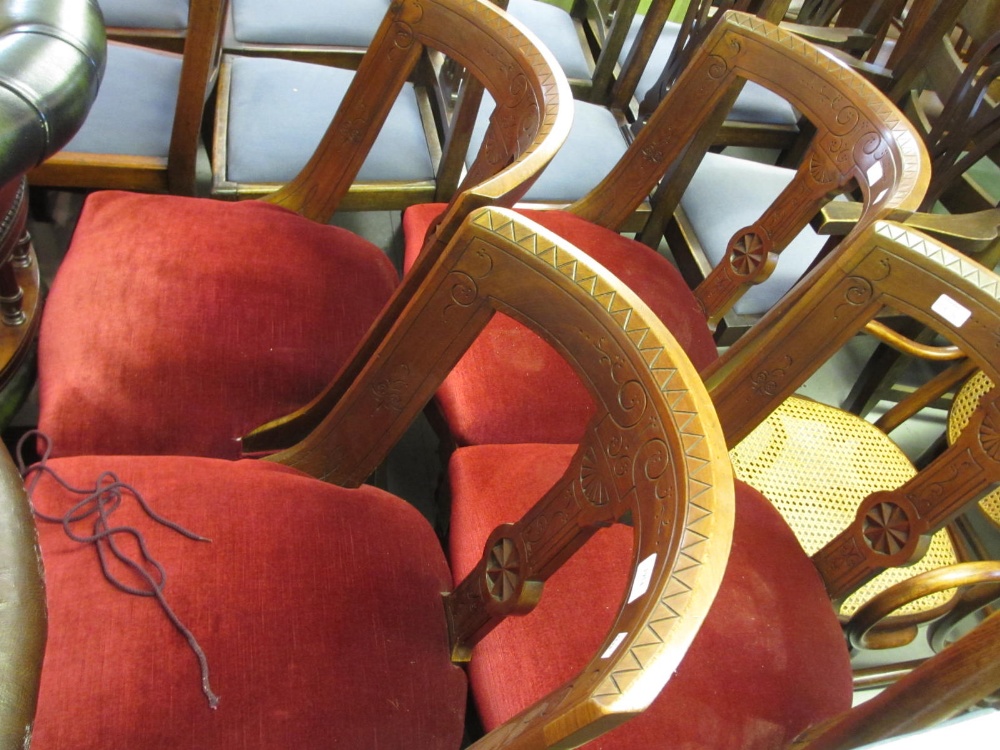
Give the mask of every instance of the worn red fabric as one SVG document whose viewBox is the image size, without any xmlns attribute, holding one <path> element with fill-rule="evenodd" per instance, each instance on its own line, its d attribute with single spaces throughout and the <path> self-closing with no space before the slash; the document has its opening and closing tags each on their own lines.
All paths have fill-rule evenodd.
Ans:
<svg viewBox="0 0 1000 750">
<path fill-rule="evenodd" d="M 141 490 L 157 512 L 212 541 L 195 542 L 152 523 L 129 502 L 111 517 L 115 525 L 133 524 L 144 533 L 151 553 L 167 569 L 166 600 L 204 648 L 219 706 L 210 710 L 201 689 L 199 665 L 192 651 L 153 599 L 127 595 L 112 587 L 101 573 L 95 548 L 70 541 L 59 524 L 39 523 L 49 605 L 49 631 L 33 745 L 38 750 L 245 750 L 249 748 L 458 748 L 461 742 L 467 685 L 463 670 L 451 664 L 441 592 L 450 589 L 450 575 L 434 531 L 411 505 L 372 487 L 350 490 L 332 486 L 272 463 L 178 457 L 113 457 L 58 458 L 50 463 L 70 484 L 92 486 L 100 472 L 110 469 Z M 60 514 L 78 500 L 45 479 L 34 499 L 37 508 Z"/>
<path fill-rule="evenodd" d="M 317 224 L 283 208 L 259 202 L 234 202 L 106 191 L 93 194 L 86 202 L 67 255 L 52 286 L 42 323 L 39 354 L 40 428 L 51 436 L 58 454 L 177 454 L 237 458 L 240 454 L 239 437 L 260 424 L 291 412 L 313 398 L 334 376 L 399 282 L 390 262 L 378 247 L 341 228 Z"/>
<path fill-rule="evenodd" d="M 729 564 L 718 597 L 675 676 L 648 711 L 587 746 L 599 750 L 634 750 L 638 748 L 711 748 L 770 749 L 783 747 L 804 728 L 851 707 L 852 683 L 848 651 L 820 577 L 786 525 L 766 499 L 747 485 L 738 483 L 734 540 Z M 471 691 L 486 728 L 491 728 L 563 683 L 593 655 L 610 627 L 626 585 L 631 546 L 631 529 L 618 525 L 600 532 L 546 583 L 540 606 L 526 617 L 508 619 L 474 648 L 470 671 Z M 449 464 L 452 504 L 450 555 L 456 577 L 465 574 L 477 560 L 489 532 L 500 523 L 515 520 L 556 481 L 571 459 L 575 446 L 547 445 L 472 446 L 456 450 Z M 515 674 L 501 667 L 512 663 L 518 665 Z"/>
<path fill-rule="evenodd" d="M 460 445 L 541 442 L 566 443 L 579 442 L 592 409 L 592 399 L 564 359 L 532 331 L 499 313 L 491 322 L 444 382 L 436 397 L 453 438 Z M 535 211 L 520 213 L 571 242 L 608 269 L 639 295 L 675 336 L 697 368 L 705 366 L 717 358 L 717 350 L 698 303 L 676 268 L 664 257 L 639 242 L 584 221 L 564 211 Z M 419 252 L 426 230 L 444 207 L 438 203 L 407 208 L 403 218 L 407 269 Z"/>
</svg>

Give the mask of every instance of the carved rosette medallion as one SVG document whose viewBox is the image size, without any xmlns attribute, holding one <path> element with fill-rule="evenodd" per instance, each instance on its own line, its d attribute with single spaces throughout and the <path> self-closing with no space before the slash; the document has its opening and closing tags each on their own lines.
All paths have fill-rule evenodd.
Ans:
<svg viewBox="0 0 1000 750">
<path fill-rule="evenodd" d="M 758 232 L 753 230 L 747 230 L 731 242 L 728 253 L 730 266 L 736 275 L 743 277 L 752 277 L 764 263 L 770 250 L 770 242 Z"/>
<path fill-rule="evenodd" d="M 818 185 L 827 186 L 832 185 L 837 183 L 839 178 L 838 172 L 828 160 L 813 152 L 810 157 L 809 164 L 809 175 Z"/>
<path fill-rule="evenodd" d="M 521 586 L 521 579 L 522 561 L 518 548 L 514 541 L 508 538 L 502 538 L 496 542 L 490 552 L 485 572 L 487 589 L 494 600 L 503 603 L 517 596 Z"/>
<path fill-rule="evenodd" d="M 582 458 L 580 468 L 580 485 L 583 497 L 594 507 L 606 507 L 611 501 L 612 495 L 605 483 L 600 467 L 595 447 L 589 446 Z"/>
<path fill-rule="evenodd" d="M 1000 462 L 1000 410 L 994 401 L 986 411 L 979 429 L 979 442 L 982 450 L 993 462 Z"/>
<path fill-rule="evenodd" d="M 894 555 L 905 547 L 911 536 L 911 523 L 908 515 L 904 509 L 896 503 L 886 501 L 872 506 L 865 515 L 862 527 L 862 532 L 868 546 L 877 553 L 884 555 Z"/>
</svg>

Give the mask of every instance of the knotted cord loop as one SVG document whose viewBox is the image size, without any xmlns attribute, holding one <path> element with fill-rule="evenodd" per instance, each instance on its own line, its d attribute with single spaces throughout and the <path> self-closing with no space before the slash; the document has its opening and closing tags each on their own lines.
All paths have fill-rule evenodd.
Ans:
<svg viewBox="0 0 1000 750">
<path fill-rule="evenodd" d="M 166 570 L 150 553 L 142 533 L 132 526 L 111 526 L 110 515 L 120 507 L 127 495 L 133 497 L 146 515 L 154 521 L 194 541 L 205 542 L 211 541 L 156 513 L 137 489 L 121 480 L 111 471 L 101 472 L 93 488 L 74 488 L 48 466 L 52 441 L 43 433 L 33 430 L 22 436 L 15 447 L 18 468 L 25 480 L 25 487 L 34 515 L 42 521 L 61 524 L 67 536 L 77 543 L 95 545 L 103 575 L 112 585 L 127 594 L 155 598 L 170 621 L 186 640 L 198 659 L 201 672 L 202 689 L 211 708 L 217 708 L 220 698 L 211 690 L 207 657 L 197 640 L 168 604 L 164 594 L 167 578 Z M 83 497 L 60 517 L 40 511 L 34 502 L 34 491 L 45 474 L 68 492 Z M 132 586 L 118 578 L 110 567 L 109 555 L 139 576 L 148 588 Z M 30 439 L 39 439 L 44 446 L 38 462 L 27 467 L 23 455 L 23 446 Z M 123 551 L 116 538 L 123 535 L 132 539 L 140 553 L 138 561 Z M 72 526 L 80 523 L 94 516 L 92 534 L 80 534 Z"/>
</svg>

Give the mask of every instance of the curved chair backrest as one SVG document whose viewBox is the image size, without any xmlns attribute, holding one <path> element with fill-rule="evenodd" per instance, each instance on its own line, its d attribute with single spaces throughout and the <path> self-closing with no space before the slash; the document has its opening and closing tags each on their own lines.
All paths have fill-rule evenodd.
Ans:
<svg viewBox="0 0 1000 750">
<path fill-rule="evenodd" d="M 482 147 L 436 228 L 428 234 L 419 262 L 412 268 L 353 359 L 330 388 L 300 412 L 244 437 L 244 448 L 250 452 L 284 447 L 303 437 L 331 407 L 421 283 L 427 271 L 470 211 L 487 205 L 511 206 L 520 198 L 566 139 L 572 117 L 572 100 L 568 84 L 548 50 L 538 47 L 516 22 L 489 2 L 478 0 L 405 0 L 393 4 L 361 63 L 352 84 L 318 148 L 297 177 L 266 199 L 320 221 L 327 221 L 349 189 L 394 100 L 427 48 L 443 50 L 481 81 L 497 103 Z"/>
<path fill-rule="evenodd" d="M 26 221 L 25 172 L 67 143 L 83 120 L 96 94 L 104 68 L 105 38 L 100 13 L 94 0 L 84 3 L 67 0 L 39 0 L 23 3 L 0 5 L 0 209 L 4 216 L 0 233 L 0 303 L 4 317 L 0 367 L 0 381 L 6 381 L 32 339 L 38 302 L 37 266 L 30 257 L 26 242 L 21 242 Z M 44 592 L 30 511 L 19 478 L 8 456 L 0 457 L 4 467 L 0 496 L 0 630 L 4 635 L 0 642 L 0 746 L 25 747 L 31 732 L 45 639 L 45 613 Z M 34 278 L 34 289 L 22 290 L 19 269 Z"/>
<path fill-rule="evenodd" d="M 645 241 L 656 243 L 668 218 L 672 215 L 743 80 L 754 81 L 782 95 L 816 127 L 816 134 L 798 168 L 796 177 L 754 225 L 741 229 L 731 238 L 725 257 L 695 291 L 711 321 L 719 320 L 745 290 L 769 277 L 781 250 L 796 236 L 834 192 L 860 186 L 865 207 L 860 227 L 891 209 L 917 206 L 928 182 L 927 156 L 921 140 L 906 119 L 875 88 L 857 76 L 846 74 L 843 66 L 793 35 L 748 14 L 729 11 L 720 20 L 708 40 L 698 50 L 620 162 L 590 194 L 570 207 L 570 211 L 596 224 L 614 228 L 623 223 L 662 179 L 652 217 L 642 235 Z"/>
<path fill-rule="evenodd" d="M 960 348 L 992 379 L 1000 375 L 1000 359 L 996 351 L 996 331 L 1000 329 L 1000 276 L 930 238 L 895 223 L 879 221 L 849 241 L 849 247 L 825 260 L 748 334 L 703 373 L 730 444 L 734 445 L 811 375 L 837 349 L 879 315 L 894 312 L 913 317 Z M 925 541 L 1000 479 L 1000 458 L 994 437 L 1000 418 L 1000 391 L 985 397 L 962 435 L 912 479 L 893 491 L 874 493 L 861 503 L 854 523 L 812 556 L 832 598 L 839 601 L 886 568 L 906 564 L 923 553 Z"/>
<path fill-rule="evenodd" d="M 470 216 L 397 323 L 336 408 L 305 441 L 271 458 L 340 485 L 360 484 L 381 461 L 385 444 L 392 444 L 433 395 L 444 378 L 497 309 L 521 319 L 565 354 L 595 397 L 597 412 L 569 468 L 556 485 L 519 522 L 495 529 L 477 569 L 447 597 L 455 660 L 469 659 L 472 646 L 509 614 L 525 614 L 538 602 L 544 581 L 600 528 L 627 518 L 635 529 L 630 593 L 603 645 L 577 679 L 547 699 L 545 712 L 530 709 L 489 734 L 482 747 L 527 747 L 544 736 L 545 746 L 574 747 L 642 710 L 656 696 L 681 659 L 718 587 L 731 533 L 733 492 L 731 469 L 698 374 L 666 328 L 637 297 L 583 253 L 542 228 L 506 210 L 485 209 Z M 496 561 L 504 568 L 498 582 Z"/>
</svg>

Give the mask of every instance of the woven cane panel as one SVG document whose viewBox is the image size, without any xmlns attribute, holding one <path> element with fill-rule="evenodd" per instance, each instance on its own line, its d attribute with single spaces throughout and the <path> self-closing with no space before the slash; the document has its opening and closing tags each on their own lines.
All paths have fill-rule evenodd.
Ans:
<svg viewBox="0 0 1000 750">
<path fill-rule="evenodd" d="M 993 383 L 981 370 L 970 377 L 956 395 L 949 413 L 948 424 L 948 437 L 949 443 L 953 443 L 968 423 L 983 394 L 992 389 Z M 980 507 L 993 523 L 1000 526 L 1000 488 L 992 492 L 980 501 Z"/>
<path fill-rule="evenodd" d="M 887 436 L 868 422 L 844 411 L 802 398 L 793 397 L 788 399 L 763 423 L 730 452 L 736 475 L 766 495 L 783 515 L 808 555 L 816 552 L 852 522 L 863 499 L 875 491 L 895 489 L 915 475 L 915 470 L 909 460 Z M 840 609 L 843 614 L 849 615 L 874 594 L 915 574 L 955 562 L 956 557 L 946 531 L 942 530 L 934 536 L 927 554 L 912 566 L 887 570 L 849 597 Z M 946 602 L 950 595 L 948 592 L 920 599 L 899 612 L 924 610 Z"/>
</svg>

